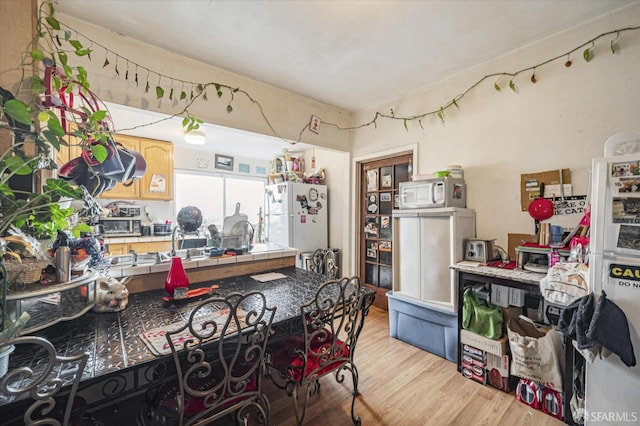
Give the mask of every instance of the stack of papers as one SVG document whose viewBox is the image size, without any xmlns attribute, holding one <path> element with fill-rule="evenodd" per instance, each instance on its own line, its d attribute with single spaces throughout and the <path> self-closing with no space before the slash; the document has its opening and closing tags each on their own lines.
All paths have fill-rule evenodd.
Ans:
<svg viewBox="0 0 640 426">
<path fill-rule="evenodd" d="M 281 273 L 273 272 L 269 272 L 271 273 L 266 273 L 258 275 L 254 275 L 250 277 L 260 282 L 266 282 L 278 279 L 286 278 L 286 275 L 285 275 Z"/>
</svg>

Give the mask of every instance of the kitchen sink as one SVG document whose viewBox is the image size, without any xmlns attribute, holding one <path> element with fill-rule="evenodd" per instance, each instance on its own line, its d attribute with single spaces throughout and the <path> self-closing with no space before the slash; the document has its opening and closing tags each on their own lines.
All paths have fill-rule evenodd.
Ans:
<svg viewBox="0 0 640 426">
<path fill-rule="evenodd" d="M 175 242 L 176 250 L 181 249 L 197 249 L 206 247 L 207 242 L 206 238 L 197 238 L 179 239 L 177 238 Z"/>
<path fill-rule="evenodd" d="M 207 251 L 204 246 L 199 248 L 183 249 L 176 250 L 176 255 L 183 259 L 187 259 L 188 258 L 192 260 L 197 259 L 208 257 Z M 171 258 L 171 251 L 163 254 L 169 259 Z"/>
</svg>

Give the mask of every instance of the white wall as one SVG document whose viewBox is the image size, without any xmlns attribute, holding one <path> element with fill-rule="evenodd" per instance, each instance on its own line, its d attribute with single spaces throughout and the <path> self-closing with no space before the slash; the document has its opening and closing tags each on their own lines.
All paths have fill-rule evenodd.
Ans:
<svg viewBox="0 0 640 426">
<path fill-rule="evenodd" d="M 497 238 L 499 245 L 506 246 L 507 232 L 533 232 L 533 220 L 520 209 L 520 174 L 563 168 L 571 168 L 575 194 L 586 194 L 590 159 L 601 155 L 604 141 L 611 135 L 620 131 L 637 130 L 640 101 L 637 73 L 640 63 L 640 35 L 637 31 L 622 34 L 619 53 L 612 55 L 609 50 L 609 39 L 598 40 L 594 59 L 587 64 L 578 52 L 572 55 L 573 67 L 565 68 L 563 59 L 536 69 L 538 84 L 529 83 L 529 74 L 517 77 L 518 94 L 511 92 L 502 80 L 503 91 L 495 92 L 492 79 L 478 86 L 460 101 L 460 111 L 447 110 L 445 126 L 433 118 L 425 120 L 423 129 L 416 123 L 410 123 L 408 132 L 400 121 L 379 121 L 376 129 L 372 126 L 350 133 L 327 128 L 318 135 L 307 132 L 302 136 L 304 142 L 339 151 L 351 151 L 352 157 L 363 157 L 402 146 L 419 145 L 414 173 L 428 173 L 450 164 L 462 164 L 468 186 L 468 206 L 477 210 L 478 237 Z M 311 113 L 345 126 L 369 121 L 376 111 L 388 112 L 392 107 L 397 115 L 412 115 L 435 110 L 487 74 L 522 69 L 568 51 L 603 32 L 636 24 L 640 15 L 640 5 L 636 4 L 625 10 L 599 19 L 460 74 L 433 86 L 407 94 L 371 109 L 353 115 L 299 96 L 141 43 L 61 15 L 60 20 L 145 66 L 182 79 L 198 81 L 218 80 L 243 87 L 259 99 L 281 136 L 295 140 Z M 87 65 L 93 86 L 103 100 L 170 113 L 177 108 L 165 100 L 157 101 L 143 98 L 131 82 L 126 83 L 101 68 L 101 59 Z M 349 178 L 349 164 L 338 161 L 331 176 L 340 176 L 343 182 L 332 182 L 331 206 L 340 206 L 340 213 L 330 209 L 331 245 L 336 246 L 335 227 L 342 223 L 343 261 L 354 257 L 344 242 L 357 232 L 358 224 L 349 224 L 349 215 L 341 212 L 353 210 L 357 204 L 352 195 L 354 182 Z M 234 113 L 227 114 L 223 105 L 208 101 L 192 112 L 209 122 L 264 134 L 271 134 L 256 110 L 244 100 L 237 104 Z"/>
<path fill-rule="evenodd" d="M 461 164 L 464 169 L 468 192 L 468 207 L 477 210 L 477 231 L 480 238 L 496 238 L 498 244 L 506 249 L 508 232 L 534 233 L 534 220 L 520 208 L 520 174 L 570 168 L 575 195 L 586 195 L 591 158 L 602 156 L 604 142 L 610 135 L 623 131 L 640 130 L 640 84 L 637 79 L 640 68 L 640 31 L 622 33 L 619 53 L 612 55 L 609 44 L 611 37 L 597 41 L 593 60 L 587 64 L 582 58 L 581 51 L 570 56 L 574 64 L 568 68 L 564 66 L 565 58 L 536 69 L 537 84 L 530 83 L 531 72 L 517 77 L 518 95 L 508 88 L 508 79 L 501 80 L 503 90 L 498 92 L 493 88 L 494 80 L 485 81 L 459 101 L 460 110 L 447 110 L 445 125 L 432 117 L 423 121 L 424 130 L 415 122 L 409 122 L 407 132 L 401 121 L 379 121 L 377 126 L 358 130 L 354 134 L 353 156 L 357 157 L 405 145 L 418 144 L 418 157 L 414 164 L 415 173 L 431 173 L 450 164 Z M 436 110 L 486 75 L 497 72 L 513 72 L 539 63 L 568 51 L 604 32 L 638 24 L 640 16 L 640 4 L 626 10 L 594 21 L 470 70 L 427 88 L 414 92 L 354 115 L 354 125 L 369 121 L 377 111 L 386 112 L 393 108 L 397 116 L 408 116 Z M 577 222 L 563 225 L 572 228 Z"/>
</svg>

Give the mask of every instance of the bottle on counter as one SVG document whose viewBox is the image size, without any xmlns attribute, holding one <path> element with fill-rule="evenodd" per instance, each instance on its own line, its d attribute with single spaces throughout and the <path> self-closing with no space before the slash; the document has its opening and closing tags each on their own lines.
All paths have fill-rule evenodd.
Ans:
<svg viewBox="0 0 640 426">
<path fill-rule="evenodd" d="M 175 299 L 186 298 L 189 287 L 189 279 L 183 266 L 181 258 L 174 254 L 171 259 L 170 269 L 165 280 L 165 289 L 167 293 Z"/>
<path fill-rule="evenodd" d="M 551 245 L 551 250 L 548 254 L 548 266 L 551 267 L 560 262 L 561 261 L 561 257 L 557 246 Z"/>
<path fill-rule="evenodd" d="M 67 282 L 70 280 L 71 272 L 71 256 L 70 249 L 68 245 L 68 239 L 67 234 L 59 230 L 58 232 L 59 245 L 55 252 L 56 281 L 59 283 Z"/>
</svg>

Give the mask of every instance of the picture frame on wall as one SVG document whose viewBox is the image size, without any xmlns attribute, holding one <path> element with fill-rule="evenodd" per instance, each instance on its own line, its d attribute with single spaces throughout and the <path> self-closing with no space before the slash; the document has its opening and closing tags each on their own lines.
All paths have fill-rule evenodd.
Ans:
<svg viewBox="0 0 640 426">
<path fill-rule="evenodd" d="M 367 191 L 376 191 L 378 188 L 378 171 L 377 169 L 367 170 Z"/>
<path fill-rule="evenodd" d="M 234 161 L 234 157 L 219 154 L 215 154 L 215 168 L 218 169 L 230 171 L 233 171 Z"/>
</svg>

